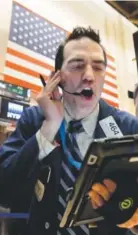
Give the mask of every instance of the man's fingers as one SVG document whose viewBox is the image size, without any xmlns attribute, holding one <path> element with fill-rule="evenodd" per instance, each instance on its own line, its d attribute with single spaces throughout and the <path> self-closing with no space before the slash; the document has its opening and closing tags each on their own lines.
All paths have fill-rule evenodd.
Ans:
<svg viewBox="0 0 138 235">
<path fill-rule="evenodd" d="M 93 190 L 99 194 L 105 201 L 108 201 L 111 195 L 110 191 L 107 189 L 107 187 L 99 183 L 97 183 L 92 186 L 92 190 Z"/>
<path fill-rule="evenodd" d="M 58 77 L 55 78 L 57 79 L 51 80 L 50 84 L 52 88 L 53 87 L 59 83 L 61 79 L 59 75 Z"/>
<path fill-rule="evenodd" d="M 94 183 L 96 184 L 92 185 L 91 192 L 90 190 L 88 194 L 91 200 L 92 205 L 94 209 L 95 209 L 104 205 L 105 202 L 109 200 L 112 194 L 115 190 L 116 189 L 116 185 L 113 181 L 109 179 L 107 179 L 103 180 L 103 182 L 105 184 L 98 183 Z"/>
<path fill-rule="evenodd" d="M 59 76 L 60 78 L 60 71 L 61 70 L 57 71 L 54 75 L 49 77 L 49 80 L 53 81 L 54 80 L 58 78 Z"/>
<path fill-rule="evenodd" d="M 92 199 L 91 201 L 93 209 L 97 209 L 98 207 L 99 206 L 95 203 L 97 202 L 94 202 Z"/>
<path fill-rule="evenodd" d="M 53 92 L 52 95 L 53 95 L 53 99 L 56 100 L 61 100 L 62 96 L 59 90 L 58 85 Z"/>
<path fill-rule="evenodd" d="M 46 86 L 42 89 L 42 93 L 40 94 L 43 94 L 45 97 L 45 93 L 46 94 L 50 95 L 49 94 L 51 95 L 54 90 L 55 90 L 61 79 L 59 75 L 57 78 L 56 76 L 56 79 L 49 81 Z"/>
<path fill-rule="evenodd" d="M 117 186 L 115 182 L 109 179 L 104 179 L 103 182 L 104 184 L 107 188 L 110 193 L 113 193 L 116 189 Z"/>
<path fill-rule="evenodd" d="M 95 192 L 96 191 L 91 190 L 88 194 L 91 200 L 92 204 L 94 203 L 94 205 L 97 205 L 99 207 L 103 205 L 104 203 L 104 201 L 100 195 Z"/>
<path fill-rule="evenodd" d="M 138 225 L 138 209 L 137 209 L 131 218 L 127 221 L 121 224 L 116 225 L 121 228 L 132 228 L 137 225 Z"/>
</svg>

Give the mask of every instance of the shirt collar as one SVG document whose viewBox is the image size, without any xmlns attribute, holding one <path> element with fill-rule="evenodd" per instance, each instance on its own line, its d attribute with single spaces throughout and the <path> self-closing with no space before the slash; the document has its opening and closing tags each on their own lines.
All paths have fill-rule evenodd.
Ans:
<svg viewBox="0 0 138 235">
<path fill-rule="evenodd" d="M 92 113 L 90 113 L 87 117 L 83 118 L 81 122 L 82 122 L 83 127 L 85 131 L 88 135 L 90 137 L 92 137 L 94 133 L 94 131 L 96 127 L 97 122 L 99 113 L 99 104 L 98 104 Z M 68 124 L 72 119 L 68 113 L 67 113 L 65 109 L 64 113 L 65 111 L 65 118 L 66 124 L 68 127 Z"/>
</svg>

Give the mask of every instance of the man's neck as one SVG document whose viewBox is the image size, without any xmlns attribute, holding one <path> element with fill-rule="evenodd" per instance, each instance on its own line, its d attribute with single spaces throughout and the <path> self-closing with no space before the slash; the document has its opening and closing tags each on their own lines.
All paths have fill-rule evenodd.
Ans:
<svg viewBox="0 0 138 235">
<path fill-rule="evenodd" d="M 82 119 L 90 115 L 95 109 L 97 105 L 95 107 L 91 108 L 87 109 L 89 108 L 83 108 L 83 109 L 79 107 L 75 106 L 77 107 L 72 106 L 65 102 L 64 103 L 64 108 L 68 115 L 73 121 L 73 119 L 78 120 Z"/>
</svg>

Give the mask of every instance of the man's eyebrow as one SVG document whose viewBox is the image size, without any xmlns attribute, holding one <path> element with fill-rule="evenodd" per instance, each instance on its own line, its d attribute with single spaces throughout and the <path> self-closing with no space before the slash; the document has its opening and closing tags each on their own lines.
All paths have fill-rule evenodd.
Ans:
<svg viewBox="0 0 138 235">
<path fill-rule="evenodd" d="M 82 58 L 73 58 L 69 60 L 68 63 L 69 64 L 75 62 L 83 62 L 86 60 Z M 103 64 L 105 66 L 106 65 L 104 60 L 100 59 L 95 59 L 91 61 L 97 64 Z"/>
<path fill-rule="evenodd" d="M 106 65 L 104 60 L 97 60 L 99 59 L 91 61 L 97 64 L 101 64 Z"/>
<path fill-rule="evenodd" d="M 84 62 L 84 59 L 82 58 L 73 58 L 69 60 L 68 63 L 77 62 Z"/>
</svg>

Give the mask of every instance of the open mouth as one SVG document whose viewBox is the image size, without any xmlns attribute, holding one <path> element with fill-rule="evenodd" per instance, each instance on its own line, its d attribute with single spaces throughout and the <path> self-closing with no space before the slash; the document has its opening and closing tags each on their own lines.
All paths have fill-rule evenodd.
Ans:
<svg viewBox="0 0 138 235">
<path fill-rule="evenodd" d="M 86 88 L 81 91 L 81 95 L 87 98 L 91 98 L 93 94 L 93 90 L 89 88 Z"/>
</svg>

